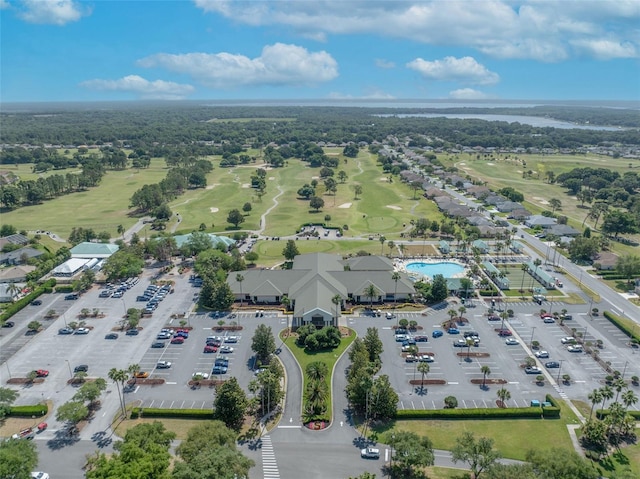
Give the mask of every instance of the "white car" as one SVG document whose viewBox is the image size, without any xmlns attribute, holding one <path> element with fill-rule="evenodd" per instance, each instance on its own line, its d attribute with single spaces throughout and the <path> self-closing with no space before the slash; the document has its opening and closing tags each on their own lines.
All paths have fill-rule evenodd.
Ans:
<svg viewBox="0 0 640 479">
<path fill-rule="evenodd" d="M 434 362 L 434 356 L 429 354 L 422 354 L 418 356 L 418 361 L 421 362 Z"/>
<path fill-rule="evenodd" d="M 367 448 L 361 450 L 361 456 L 362 458 L 373 459 L 379 459 L 380 455 L 380 450 L 376 448 L 371 447 L 367 447 Z"/>
<path fill-rule="evenodd" d="M 533 354 L 538 358 L 549 358 L 549 353 L 546 351 L 542 350 L 541 351 L 537 351 Z"/>
<path fill-rule="evenodd" d="M 233 353 L 234 349 L 232 347 L 228 346 L 222 346 L 219 348 L 219 352 L 222 353 Z"/>
<path fill-rule="evenodd" d="M 581 345 L 569 345 L 567 348 L 568 351 L 571 352 L 575 353 L 579 353 L 583 352 L 583 349 Z"/>
<path fill-rule="evenodd" d="M 84 334 L 88 334 L 90 330 L 87 328 L 79 328 L 75 330 L 74 330 L 73 334 L 83 335 Z"/>
<path fill-rule="evenodd" d="M 564 344 L 571 344 L 576 342 L 576 339 L 573 337 L 564 337 L 561 339 L 561 343 Z"/>
<path fill-rule="evenodd" d="M 172 363 L 168 361 L 160 360 L 162 361 L 158 361 L 156 367 L 158 369 L 167 369 L 171 367 Z"/>
<path fill-rule="evenodd" d="M 172 335 L 176 332 L 172 329 L 165 328 L 161 329 L 160 333 L 167 333 L 171 335 Z"/>
<path fill-rule="evenodd" d="M 194 372 L 192 376 L 193 378 L 200 377 L 203 379 L 207 379 L 209 378 L 209 374 L 205 372 Z"/>
<path fill-rule="evenodd" d="M 228 336 L 224 338 L 224 342 L 227 343 L 237 343 L 239 339 L 238 336 Z"/>
<path fill-rule="evenodd" d="M 33 471 L 35 472 L 31 472 L 31 478 L 34 479 L 49 479 L 50 477 L 48 473 L 39 471 Z"/>
<path fill-rule="evenodd" d="M 509 338 L 505 340 L 505 344 L 508 345 L 518 345 L 519 343 L 519 341 L 517 339 L 513 338 Z"/>
</svg>

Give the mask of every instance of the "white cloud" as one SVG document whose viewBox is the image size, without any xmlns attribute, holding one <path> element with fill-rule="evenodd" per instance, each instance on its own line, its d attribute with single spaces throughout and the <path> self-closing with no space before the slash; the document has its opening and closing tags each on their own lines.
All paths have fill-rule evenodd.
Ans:
<svg viewBox="0 0 640 479">
<path fill-rule="evenodd" d="M 77 21 L 83 16 L 91 14 L 90 9 L 72 0 L 22 0 L 22 4 L 23 10 L 18 14 L 22 19 L 30 23 L 45 24 L 51 24 L 61 26 L 71 22 Z"/>
<path fill-rule="evenodd" d="M 383 59 L 377 59 L 376 58 L 375 63 L 378 68 L 387 69 L 392 69 L 396 66 L 394 62 Z"/>
<path fill-rule="evenodd" d="M 459 89 L 449 92 L 449 98 L 453 99 L 466 100 L 486 99 L 490 97 L 483 92 L 469 88 L 462 88 L 464 89 Z"/>
<path fill-rule="evenodd" d="M 326 51 L 311 52 L 300 46 L 277 43 L 264 47 L 260 56 L 252 59 L 246 56 L 224 52 L 218 53 L 197 53 L 175 54 L 160 53 L 139 60 L 138 65 L 145 67 L 160 67 L 172 71 L 190 75 L 196 80 L 210 87 L 230 88 L 238 86 L 254 85 L 308 85 L 330 81 L 338 76 L 337 62 Z"/>
<path fill-rule="evenodd" d="M 594 43 L 607 39 L 621 45 L 632 45 L 636 56 L 640 55 L 640 42 L 637 26 L 640 21 L 640 3 L 636 0 L 596 1 L 538 0 L 412 0 L 380 1 L 351 0 L 279 1 L 211 0 L 194 0 L 195 5 L 207 12 L 223 16 L 237 22 L 255 26 L 262 25 L 288 26 L 294 32 L 307 38 L 323 38 L 329 34 L 343 35 L 360 33 L 407 39 L 425 44 L 468 47 L 499 58 L 525 58 L 548 62 L 561 61 L 575 54 L 603 54 L 596 49 L 572 48 L 577 40 Z"/>
<path fill-rule="evenodd" d="M 487 85 L 499 82 L 499 75 L 489 70 L 471 57 L 467 57 L 457 58 L 449 56 L 441 60 L 429 61 L 419 58 L 407 63 L 407 67 L 420 73 L 423 77 L 440 81 L 455 81 L 470 84 L 478 84 Z"/>
<path fill-rule="evenodd" d="M 576 47 L 577 50 L 583 51 L 585 55 L 592 56 L 596 58 L 604 60 L 616 58 L 636 58 L 638 55 L 638 48 L 629 42 L 622 44 L 614 40 L 599 39 L 601 40 L 577 40 L 571 43 Z"/>
<path fill-rule="evenodd" d="M 131 75 L 115 80 L 94 79 L 83 82 L 80 85 L 86 88 L 97 90 L 116 91 L 131 92 L 137 94 L 144 99 L 159 99 L 174 100 L 184 98 L 195 90 L 194 87 L 188 84 L 182 84 L 161 80 L 149 81 L 137 75 Z"/>
<path fill-rule="evenodd" d="M 0 0 L 0 10 L 9 8 L 10 6 L 10 4 L 5 0 Z"/>
</svg>

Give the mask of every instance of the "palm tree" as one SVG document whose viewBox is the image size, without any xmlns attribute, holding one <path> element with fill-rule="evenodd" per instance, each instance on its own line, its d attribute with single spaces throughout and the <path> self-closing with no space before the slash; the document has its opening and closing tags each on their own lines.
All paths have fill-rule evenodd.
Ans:
<svg viewBox="0 0 640 479">
<path fill-rule="evenodd" d="M 135 363 L 134 364 L 130 364 L 127 369 L 128 373 L 129 372 L 135 379 L 138 372 L 139 372 L 141 368 L 139 364 Z"/>
<path fill-rule="evenodd" d="M 533 275 L 532 273 L 531 290 L 533 290 L 534 281 L 535 281 L 537 275 L 537 271 L 538 267 L 542 264 L 542 261 L 538 258 L 537 257 L 534 261 L 535 269 Z"/>
<path fill-rule="evenodd" d="M 605 386 L 600 389 L 600 390 L 602 397 L 602 408 L 604 411 L 606 400 L 611 400 L 614 396 L 613 390 L 609 386 Z"/>
<path fill-rule="evenodd" d="M 238 283 L 239 283 L 240 289 L 240 295 L 241 303 L 240 307 L 244 306 L 243 305 L 243 298 L 242 283 L 244 280 L 245 279 L 243 275 L 239 273 L 238 273 L 235 278 Z"/>
<path fill-rule="evenodd" d="M 522 271 L 522 280 L 520 283 L 520 293 L 522 293 L 522 299 L 524 299 L 524 275 L 527 271 L 530 268 L 524 263 L 523 262 L 520 266 L 520 268 Z"/>
<path fill-rule="evenodd" d="M 485 389 L 486 387 L 486 377 L 491 374 L 491 371 L 489 367 L 490 366 L 484 365 L 481 367 L 481 371 L 483 374 L 483 379 L 482 388 Z"/>
<path fill-rule="evenodd" d="M 128 378 L 128 375 L 126 371 L 121 369 L 111 368 L 107 376 L 116 383 L 119 398 L 123 416 L 126 415 L 126 409 L 124 399 L 124 384 Z M 122 388 L 120 387 L 120 383 L 122 383 Z"/>
<path fill-rule="evenodd" d="M 379 240 L 381 243 L 381 255 L 383 255 L 384 245 L 386 238 L 384 236 L 380 236 Z"/>
<path fill-rule="evenodd" d="M 624 405 L 626 410 L 632 405 L 637 403 L 638 402 L 638 398 L 632 390 L 627 390 L 626 392 L 622 394 L 621 400 Z"/>
<path fill-rule="evenodd" d="M 7 292 L 11 298 L 11 302 L 13 300 L 21 290 L 21 288 L 15 283 L 9 283 L 8 287 L 7 288 Z"/>
<path fill-rule="evenodd" d="M 342 296 L 338 294 L 337 294 L 332 297 L 332 302 L 335 306 L 336 307 L 335 326 L 338 326 L 339 310 L 339 306 L 342 302 Z"/>
<path fill-rule="evenodd" d="M 319 361 L 315 361 L 308 364 L 305 370 L 308 376 L 311 381 L 323 381 L 326 377 L 328 370 L 326 363 Z"/>
<path fill-rule="evenodd" d="M 371 284 L 369 284 L 369 286 L 364 290 L 365 296 L 366 296 L 370 298 L 370 307 L 372 310 L 373 298 L 378 296 L 379 292 L 375 285 Z"/>
<path fill-rule="evenodd" d="M 602 394 L 600 389 L 594 389 L 588 396 L 588 398 L 591 402 L 592 404 L 589 418 L 591 419 L 595 405 L 600 403 L 603 399 Z"/>
<path fill-rule="evenodd" d="M 496 393 L 499 400 L 501 401 L 503 406 L 506 406 L 506 401 L 510 399 L 511 398 L 511 394 L 510 393 L 507 389 L 503 388 L 501 388 Z"/>
<path fill-rule="evenodd" d="M 469 337 L 468 337 L 464 340 L 466 340 L 467 350 L 468 348 L 467 355 L 467 361 L 470 362 L 469 360 L 470 356 L 470 349 L 474 342 L 473 338 Z"/>
<path fill-rule="evenodd" d="M 626 388 L 626 382 L 621 378 L 616 378 L 613 384 L 613 388 L 615 389 L 616 393 L 615 397 L 614 402 L 617 402 L 619 395 L 620 394 L 622 390 Z"/>
<path fill-rule="evenodd" d="M 421 383 L 421 392 L 423 392 L 424 388 L 424 384 L 425 376 L 429 373 L 430 369 L 430 365 L 425 362 L 420 362 L 417 367 L 418 372 L 420 372 L 422 376 Z"/>
<path fill-rule="evenodd" d="M 504 328 L 504 323 L 507 318 L 508 318 L 508 314 L 506 311 L 502 311 L 500 314 L 501 320 L 502 318 L 501 324 L 501 328 L 499 329 L 503 330 Z"/>
<path fill-rule="evenodd" d="M 459 319 L 463 319 L 463 315 L 467 310 L 465 306 L 460 306 L 458 309 L 459 315 Z"/>
<path fill-rule="evenodd" d="M 399 280 L 401 277 L 400 273 L 396 271 L 392 274 L 392 279 L 394 282 L 394 313 L 397 314 L 396 308 L 397 302 L 397 284 Z"/>
<path fill-rule="evenodd" d="M 291 301 L 287 295 L 285 295 L 281 298 L 281 302 L 285 308 L 285 312 L 287 323 L 287 329 L 289 326 L 289 322 L 288 317 L 289 309 L 291 305 Z"/>
</svg>

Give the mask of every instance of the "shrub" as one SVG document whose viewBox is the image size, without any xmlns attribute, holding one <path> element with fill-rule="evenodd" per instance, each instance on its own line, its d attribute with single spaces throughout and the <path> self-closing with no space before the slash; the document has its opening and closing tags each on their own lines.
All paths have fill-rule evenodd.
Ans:
<svg viewBox="0 0 640 479">
<path fill-rule="evenodd" d="M 131 418 L 136 419 L 140 417 L 156 417 L 190 419 L 213 419 L 213 413 L 212 409 L 172 409 L 150 408 L 142 408 L 136 407 L 131 410 Z"/>
<path fill-rule="evenodd" d="M 36 404 L 38 405 L 16 406 L 12 406 L 9 411 L 8 416 L 13 417 L 41 417 L 47 414 L 48 408 L 46 404 Z"/>
<path fill-rule="evenodd" d="M 398 410 L 396 414 L 396 419 L 488 419 L 493 418 L 497 419 L 504 418 L 525 418 L 529 419 L 534 418 L 538 419 L 543 417 L 543 412 L 541 407 L 527 407 L 525 408 L 486 408 L 464 409 L 414 410 L 409 409 L 403 410 Z"/>
</svg>

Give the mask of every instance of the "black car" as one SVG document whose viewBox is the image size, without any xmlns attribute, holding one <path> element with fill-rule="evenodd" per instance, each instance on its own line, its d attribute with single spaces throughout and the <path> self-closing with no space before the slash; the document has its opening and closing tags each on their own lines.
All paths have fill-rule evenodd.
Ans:
<svg viewBox="0 0 640 479">
<path fill-rule="evenodd" d="M 549 361 L 551 362 L 546 362 L 545 365 L 546 368 L 558 368 L 560 367 L 560 363 L 555 361 Z"/>
<path fill-rule="evenodd" d="M 148 296 L 144 296 L 144 295 L 142 296 L 137 296 L 136 301 L 141 302 L 145 302 L 149 301 L 150 297 Z"/>
<path fill-rule="evenodd" d="M 85 364 L 83 364 L 76 366 L 74 369 L 74 373 L 83 372 L 88 372 L 89 367 Z"/>
<path fill-rule="evenodd" d="M 113 340 L 118 338 L 118 334 L 116 333 L 107 333 L 109 334 L 105 335 L 105 339 Z"/>
<path fill-rule="evenodd" d="M 128 329 L 125 334 L 129 336 L 139 335 L 139 331 L 136 329 Z"/>
<path fill-rule="evenodd" d="M 70 293 L 72 294 L 67 294 L 64 299 L 67 300 L 77 300 L 79 296 L 77 293 Z"/>
<path fill-rule="evenodd" d="M 42 305 L 42 301 L 38 299 L 31 301 L 30 305 L 31 304 L 33 306 L 37 306 Z"/>
<path fill-rule="evenodd" d="M 4 328 L 10 328 L 14 326 L 16 324 L 12 321 L 7 321 L 2 324 L 3 329 Z"/>
<path fill-rule="evenodd" d="M 152 343 L 151 348 L 164 348 L 166 344 L 166 343 L 161 341 L 157 341 Z"/>
</svg>

